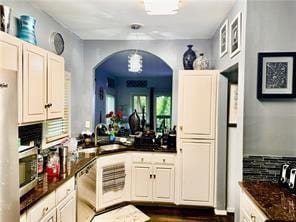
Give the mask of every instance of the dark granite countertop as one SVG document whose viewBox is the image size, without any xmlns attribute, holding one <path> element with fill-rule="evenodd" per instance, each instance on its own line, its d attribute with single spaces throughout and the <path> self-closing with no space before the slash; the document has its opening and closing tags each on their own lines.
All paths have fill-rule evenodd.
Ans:
<svg viewBox="0 0 296 222">
<path fill-rule="evenodd" d="M 52 192 L 64 183 L 71 178 L 83 168 L 98 157 L 105 155 L 119 153 L 127 151 L 155 152 L 170 153 L 176 153 L 176 149 L 170 149 L 156 148 L 150 147 L 140 148 L 132 146 L 126 146 L 123 148 L 114 150 L 106 151 L 101 150 L 98 148 L 96 153 L 79 153 L 79 157 L 75 161 L 68 159 L 65 165 L 66 167 L 65 172 L 60 174 L 58 177 L 47 177 L 46 172 L 43 176 L 43 180 L 39 182 L 37 186 L 29 192 L 23 196 L 20 200 L 20 209 L 21 213 L 30 208 L 41 199 Z"/>
<path fill-rule="evenodd" d="M 253 201 L 264 214 L 268 217 L 268 221 L 279 222 L 287 222 L 296 221 L 296 195 L 289 192 L 289 190 L 276 183 L 264 182 L 240 182 L 240 186 Z"/>
</svg>

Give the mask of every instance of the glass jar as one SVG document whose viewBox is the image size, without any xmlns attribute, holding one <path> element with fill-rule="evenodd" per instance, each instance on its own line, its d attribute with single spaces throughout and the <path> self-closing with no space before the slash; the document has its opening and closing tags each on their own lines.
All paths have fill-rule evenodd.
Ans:
<svg viewBox="0 0 296 222">
<path fill-rule="evenodd" d="M 50 153 L 48 154 L 47 165 L 47 175 L 50 176 L 58 176 L 60 173 L 60 158 L 56 148 L 52 149 L 50 149 Z"/>
</svg>

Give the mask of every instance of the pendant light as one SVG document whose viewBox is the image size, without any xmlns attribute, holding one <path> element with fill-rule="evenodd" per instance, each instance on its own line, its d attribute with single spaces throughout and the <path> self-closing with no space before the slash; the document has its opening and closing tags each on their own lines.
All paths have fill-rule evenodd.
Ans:
<svg viewBox="0 0 296 222">
<path fill-rule="evenodd" d="M 128 71 L 130 72 L 137 73 L 141 73 L 143 70 L 143 57 L 139 54 L 137 48 L 135 51 L 131 53 L 128 57 Z M 142 26 L 141 24 L 133 23 L 135 24 L 131 24 L 130 27 L 133 30 L 139 30 Z M 138 42 L 138 37 L 137 40 Z"/>
</svg>

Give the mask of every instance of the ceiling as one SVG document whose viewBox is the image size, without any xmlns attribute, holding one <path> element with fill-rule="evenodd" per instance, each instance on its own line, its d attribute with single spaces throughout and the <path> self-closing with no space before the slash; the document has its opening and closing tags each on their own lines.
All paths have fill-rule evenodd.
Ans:
<svg viewBox="0 0 296 222">
<path fill-rule="evenodd" d="M 163 16 L 153 16 L 145 14 L 143 0 L 25 0 L 30 2 L 35 6 L 51 16 L 57 21 L 84 40 L 128 40 L 141 39 L 145 40 L 164 39 L 208 39 L 212 37 L 217 29 L 233 6 L 236 0 L 182 0 L 182 5 L 177 15 Z M 143 24 L 143 28 L 139 30 L 137 34 L 129 29 L 129 24 L 137 22 Z"/>
<path fill-rule="evenodd" d="M 155 76 L 160 77 L 160 76 L 171 77 L 172 75 L 172 70 L 163 60 L 156 56 L 150 53 L 138 49 L 138 53 L 143 57 L 143 71 L 140 73 L 133 73 L 128 71 L 128 55 L 135 50 L 126 50 L 114 54 L 105 60 L 102 64 L 98 66 L 96 70 L 96 74 L 98 74 L 98 71 L 103 71 L 106 73 L 111 74 L 117 77 L 142 77 L 140 78 L 147 77 L 151 77 Z"/>
</svg>

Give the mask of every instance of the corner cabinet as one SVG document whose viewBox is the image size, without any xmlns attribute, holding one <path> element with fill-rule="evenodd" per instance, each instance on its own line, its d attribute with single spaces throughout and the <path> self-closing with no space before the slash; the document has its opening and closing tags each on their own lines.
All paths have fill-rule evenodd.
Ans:
<svg viewBox="0 0 296 222">
<path fill-rule="evenodd" d="M 175 189 L 175 154 L 139 153 L 134 153 L 132 156 L 133 165 L 132 163 L 132 187 L 131 191 L 132 193 L 131 197 L 133 201 L 157 202 L 172 203 L 175 201 L 174 195 Z"/>
</svg>

